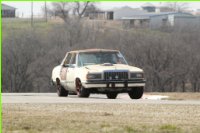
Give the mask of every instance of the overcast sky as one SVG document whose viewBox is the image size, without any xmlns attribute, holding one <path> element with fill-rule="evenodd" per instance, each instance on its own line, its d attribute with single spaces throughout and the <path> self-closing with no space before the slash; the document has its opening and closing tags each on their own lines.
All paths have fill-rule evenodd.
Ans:
<svg viewBox="0 0 200 133">
<path fill-rule="evenodd" d="M 140 6 L 144 4 L 147 2 L 96 2 L 98 7 L 101 9 L 107 10 L 112 9 L 116 7 L 130 6 L 131 7 L 135 8 L 142 7 Z M 31 11 L 31 2 L 3 2 L 3 3 L 14 7 L 17 8 L 17 13 L 16 11 L 17 16 L 24 17 L 30 17 Z M 42 16 L 42 14 L 41 9 L 43 5 L 44 7 L 44 2 L 33 2 L 34 8 L 34 15 L 37 16 Z M 200 9 L 200 2 L 187 2 L 189 7 L 189 9 L 193 10 Z M 158 6 L 164 4 L 164 2 L 149 2 L 156 6 Z M 52 4 L 49 2 L 47 2 L 48 5 Z"/>
</svg>

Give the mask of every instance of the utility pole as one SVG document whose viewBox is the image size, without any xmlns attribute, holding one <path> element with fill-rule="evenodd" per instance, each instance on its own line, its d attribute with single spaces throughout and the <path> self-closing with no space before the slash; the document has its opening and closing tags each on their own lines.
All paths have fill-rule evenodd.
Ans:
<svg viewBox="0 0 200 133">
<path fill-rule="evenodd" d="M 46 0 L 45 1 L 45 20 L 47 24 L 47 9 Z"/>
<path fill-rule="evenodd" d="M 31 27 L 33 27 L 33 0 L 31 3 Z"/>
</svg>

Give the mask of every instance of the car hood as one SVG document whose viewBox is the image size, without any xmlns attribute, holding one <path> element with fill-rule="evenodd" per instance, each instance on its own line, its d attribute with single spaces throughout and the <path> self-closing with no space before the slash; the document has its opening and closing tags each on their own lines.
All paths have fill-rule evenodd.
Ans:
<svg viewBox="0 0 200 133">
<path fill-rule="evenodd" d="M 110 71 L 117 70 L 115 71 L 119 70 L 123 70 L 133 72 L 143 72 L 143 70 L 139 68 L 132 66 L 121 64 L 114 64 L 110 65 L 91 65 L 85 66 L 86 70 L 87 68 L 89 72 L 100 72 L 107 71 L 112 70 Z"/>
</svg>

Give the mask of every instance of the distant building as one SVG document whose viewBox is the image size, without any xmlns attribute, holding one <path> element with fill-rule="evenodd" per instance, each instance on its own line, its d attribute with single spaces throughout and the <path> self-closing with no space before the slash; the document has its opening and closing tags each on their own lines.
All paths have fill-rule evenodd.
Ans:
<svg viewBox="0 0 200 133">
<path fill-rule="evenodd" d="M 175 9 L 165 6 L 161 6 L 156 8 L 156 12 L 173 12 L 174 10 Z"/>
<path fill-rule="evenodd" d="M 15 17 L 16 9 L 15 7 L 12 7 L 2 3 L 2 7 L 1 11 L 2 15 L 3 18 L 10 17 L 14 18 Z"/>
<path fill-rule="evenodd" d="M 169 8 L 165 8 L 164 6 L 156 7 L 150 3 L 146 3 L 140 8 L 132 8 L 127 6 L 119 8 L 114 9 L 111 11 L 98 11 L 88 12 L 87 15 L 90 19 L 109 20 L 114 20 L 120 22 L 122 22 L 122 26 L 125 28 L 144 28 L 157 29 L 163 27 L 169 26 L 171 27 L 175 26 L 178 27 L 182 26 L 182 27 L 190 25 L 195 26 L 199 26 L 200 24 L 200 17 L 195 16 L 189 13 L 187 13 L 171 11 L 169 11 L 173 9 Z"/>
<path fill-rule="evenodd" d="M 87 12 L 87 15 L 84 16 L 89 18 L 90 19 L 107 20 L 113 20 L 113 11 L 95 11 L 91 12 Z"/>
<path fill-rule="evenodd" d="M 200 16 L 200 9 L 197 9 L 195 13 L 195 15 Z"/>
<path fill-rule="evenodd" d="M 143 10 L 138 8 L 136 9 L 131 8 L 127 6 L 124 7 L 116 9 L 114 9 L 111 11 L 97 11 L 87 12 L 87 15 L 84 16 L 91 18 L 90 19 L 110 20 L 119 20 L 123 17 L 129 17 L 133 15 L 138 14 L 146 13 L 147 12 Z"/>
<path fill-rule="evenodd" d="M 146 4 L 142 5 L 142 9 L 145 11 L 150 12 L 155 12 L 156 10 L 156 8 L 153 4 L 149 3 L 144 3 Z"/>
<path fill-rule="evenodd" d="M 57 16 L 64 16 L 68 17 L 69 11 L 63 11 L 57 10 L 59 11 L 56 11 L 52 14 L 56 17 Z"/>
<path fill-rule="evenodd" d="M 123 27 L 126 28 L 146 28 L 155 29 L 159 28 L 163 26 L 186 26 L 191 24 L 192 25 L 196 25 L 199 23 L 199 19 L 198 19 L 194 16 L 193 15 L 188 13 L 172 12 L 164 12 L 162 13 L 147 13 L 138 15 L 134 15 L 131 17 L 124 17 L 121 19 L 123 24 Z"/>
<path fill-rule="evenodd" d="M 126 6 L 123 7 L 118 9 L 113 10 L 114 14 L 114 20 L 119 20 L 124 17 L 130 17 L 134 15 L 138 15 L 143 14 L 148 12 L 139 8 L 133 8 Z"/>
</svg>

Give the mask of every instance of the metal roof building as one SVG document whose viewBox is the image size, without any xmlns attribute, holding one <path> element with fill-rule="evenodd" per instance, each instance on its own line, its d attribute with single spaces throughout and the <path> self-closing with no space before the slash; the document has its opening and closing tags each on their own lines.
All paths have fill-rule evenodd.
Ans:
<svg viewBox="0 0 200 133">
<path fill-rule="evenodd" d="M 2 13 L 2 17 L 5 17 L 3 18 L 8 17 L 15 17 L 15 14 L 16 8 L 2 3 L 2 7 L 1 11 Z"/>
<path fill-rule="evenodd" d="M 135 15 L 140 15 L 148 12 L 139 8 L 133 8 L 126 6 L 125 6 L 114 10 L 113 9 L 114 15 L 114 17 L 113 15 L 114 20 L 119 20 L 123 18 L 124 17 L 131 17 Z"/>
<path fill-rule="evenodd" d="M 146 13 L 138 15 L 133 15 L 130 17 L 124 17 L 121 19 L 123 22 L 125 28 L 148 28 L 146 27 L 153 29 L 159 28 L 163 26 L 167 26 L 184 25 L 193 24 L 193 25 L 198 23 L 196 17 L 191 14 L 187 13 L 175 12 L 163 12 L 157 13 L 153 12 L 155 13 Z"/>
</svg>

